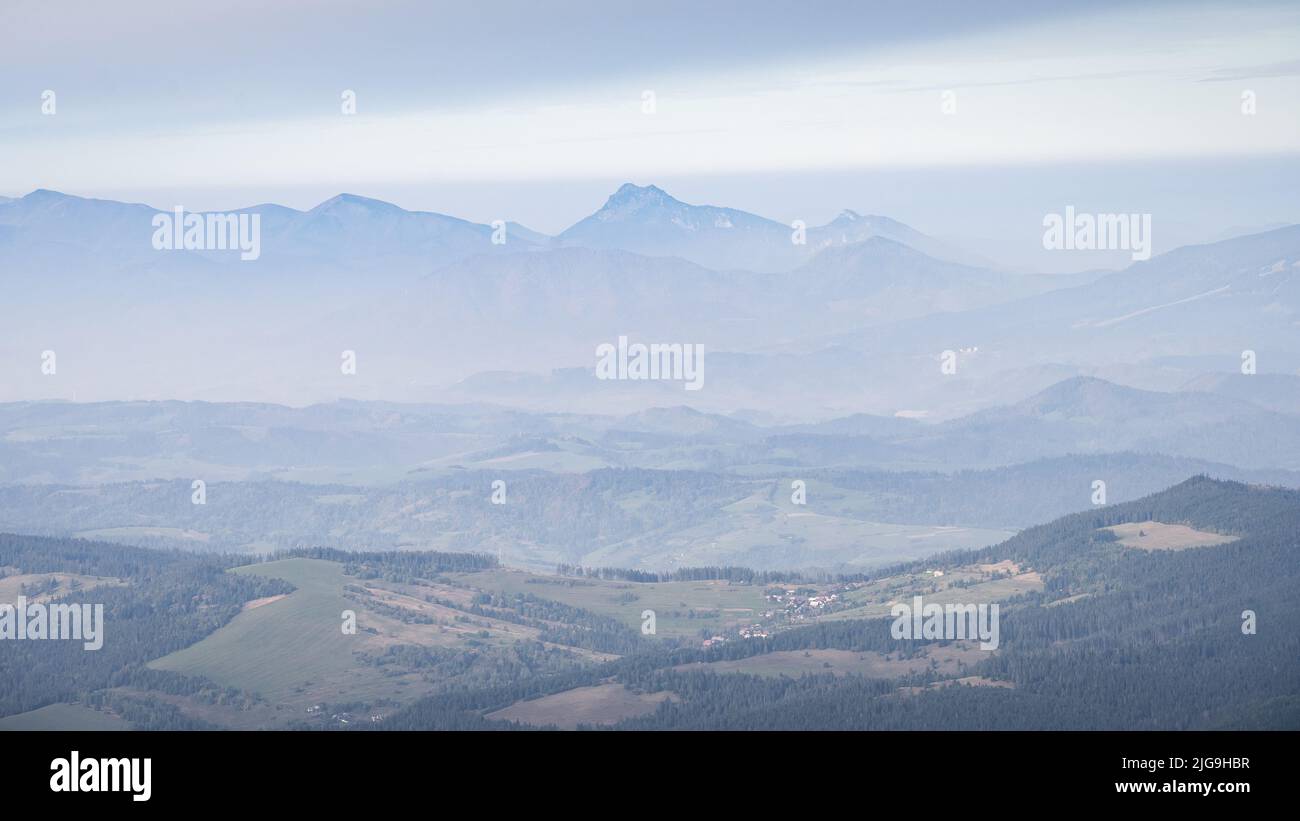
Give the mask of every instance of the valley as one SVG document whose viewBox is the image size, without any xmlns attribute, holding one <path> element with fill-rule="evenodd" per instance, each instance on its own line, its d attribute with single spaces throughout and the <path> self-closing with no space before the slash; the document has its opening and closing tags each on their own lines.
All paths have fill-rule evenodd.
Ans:
<svg viewBox="0 0 1300 821">
<path fill-rule="evenodd" d="M 1294 562 L 1298 491 L 1255 487 L 1200 478 L 1140 500 L 1081 513 L 1034 527 L 988 548 L 958 550 L 861 574 L 820 575 L 705 566 L 662 573 L 563 566 L 548 574 L 503 568 L 491 556 L 449 553 L 301 550 L 267 560 L 186 558 L 132 547 L 18 536 L 0 540 L 6 582 L 54 572 L 89 579 L 120 573 L 108 630 L 139 636 L 146 642 L 65 693 L 31 693 L 32 701 L 8 701 L 0 726 L 57 726 L 80 714 L 82 724 L 254 728 L 427 728 L 489 724 L 579 727 L 693 726 L 721 719 L 708 705 L 726 691 L 753 702 L 747 721 L 828 720 L 800 711 L 824 698 L 868 698 L 867 726 L 905 721 L 898 699 L 968 700 L 971 687 L 1011 700 L 983 716 L 995 723 L 1060 700 L 1049 683 L 1066 654 L 1083 655 L 1074 664 L 1110 670 L 1111 648 L 1138 653 L 1138 665 L 1162 665 L 1159 678 L 1172 688 L 1188 642 L 1212 641 L 1232 660 L 1286 653 L 1300 631 L 1242 638 L 1233 604 L 1238 583 L 1250 578 L 1254 605 L 1285 625 L 1297 615 L 1289 604 Z M 259 582 L 233 595 L 222 616 L 173 649 L 133 629 L 132 599 L 147 595 L 150 575 L 120 570 L 127 558 L 137 568 L 160 562 L 209 585 L 241 580 Z M 1003 643 L 989 652 L 972 642 L 891 639 L 892 606 L 917 596 L 931 603 L 1000 604 Z M 1112 699 L 1085 689 L 1050 711 L 1059 726 L 1109 726 L 1135 717 L 1090 712 L 1093 698 Z M 1211 715 L 1231 724 L 1250 703 L 1291 686 L 1295 666 L 1283 663 L 1276 678 L 1247 681 L 1238 712 Z M 1153 719 L 1203 726 L 1200 696 L 1187 689 L 1188 706 L 1166 701 Z M 1150 630 L 1173 631 L 1163 647 L 1144 645 Z M 1107 692 L 1136 681 L 1127 674 L 1096 686 Z M 1122 601 L 1132 621 L 1116 623 Z M 1133 538 L 1160 542 L 1129 546 Z"/>
</svg>

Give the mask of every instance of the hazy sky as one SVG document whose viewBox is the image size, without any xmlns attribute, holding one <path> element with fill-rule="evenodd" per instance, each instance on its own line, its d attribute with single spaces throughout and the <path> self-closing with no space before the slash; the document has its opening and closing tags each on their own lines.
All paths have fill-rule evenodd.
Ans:
<svg viewBox="0 0 1300 821">
<path fill-rule="evenodd" d="M 594 209 L 617 181 L 676 183 L 679 195 L 754 210 L 778 218 L 828 219 L 842 207 L 890 214 L 937 234 L 988 234 L 1014 218 L 995 209 L 954 226 L 942 188 L 960 189 L 989 169 L 1004 168 L 1031 213 L 1070 193 L 1068 170 L 1087 166 L 1090 186 L 1125 200 L 1096 205 L 1100 210 L 1137 211 L 1141 192 L 1154 202 L 1165 184 L 1201 167 L 1224 184 L 1235 217 L 1264 222 L 1300 220 L 1284 193 L 1230 184 L 1258 178 L 1267 190 L 1268 168 L 1292 182 L 1300 143 L 1300 5 L 1293 3 L 1096 3 L 1083 10 L 1020 2 L 754 4 L 745 2 L 622 4 L 608 2 L 445 4 L 390 2 L 58 3 L 5 0 L 0 18 L 0 194 L 20 195 L 40 186 L 85 195 L 143 200 L 160 207 L 230 208 L 268 200 L 305 209 L 342 189 L 483 221 L 504 217 L 555 232 Z M 930 198 L 881 196 L 879 180 L 926 179 Z M 41 94 L 55 91 L 56 115 L 41 114 Z M 356 115 L 341 114 L 341 94 L 356 93 Z M 1170 222 L 1212 220 L 1191 210 L 1170 215 Z M 655 113 L 643 112 L 644 92 L 654 91 Z M 1243 94 L 1252 95 L 1256 114 L 1242 114 Z"/>
</svg>

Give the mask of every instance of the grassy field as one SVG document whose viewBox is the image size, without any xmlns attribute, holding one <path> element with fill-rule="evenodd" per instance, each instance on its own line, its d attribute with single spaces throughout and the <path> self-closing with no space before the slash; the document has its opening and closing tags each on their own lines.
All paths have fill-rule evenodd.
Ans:
<svg viewBox="0 0 1300 821">
<path fill-rule="evenodd" d="M 1234 541 L 1237 537 L 1229 536 L 1198 530 L 1182 525 L 1168 524 L 1152 521 L 1137 522 L 1103 528 L 1116 534 L 1121 544 L 1127 547 L 1145 550 L 1177 550 L 1218 545 Z"/>
<path fill-rule="evenodd" d="M 110 731 L 131 729 L 129 723 L 114 714 L 95 710 L 79 704 L 60 703 L 49 705 L 27 712 L 0 718 L 0 731 L 38 730 L 43 731 Z"/>
<path fill-rule="evenodd" d="M 642 612 L 647 609 L 655 611 L 657 636 L 697 638 L 702 629 L 713 631 L 754 622 L 767 606 L 762 587 L 721 581 L 637 583 L 539 575 L 515 570 L 501 570 L 467 574 L 454 574 L 457 581 L 476 589 L 500 593 L 504 595 L 529 594 L 615 618 L 633 628 L 640 629 Z"/>
<path fill-rule="evenodd" d="M 914 695 L 929 690 L 936 690 L 954 686 L 990 687 L 1005 689 L 1014 689 L 1014 682 L 992 679 L 981 676 L 967 676 L 958 678 L 935 681 L 923 687 L 901 687 L 898 692 L 903 695 Z"/>
<path fill-rule="evenodd" d="M 854 606 L 826 616 L 826 620 L 886 617 L 890 615 L 891 608 L 895 602 L 910 603 L 911 596 L 922 595 L 927 603 L 944 604 L 952 603 L 975 604 L 998 602 L 1030 591 L 1041 591 L 1045 585 L 1038 573 L 1005 562 L 998 565 L 969 565 L 949 569 L 940 576 L 929 572 L 893 576 L 878 580 L 853 591 L 845 596 L 846 602 Z M 959 581 L 967 586 L 955 586 Z"/>
<path fill-rule="evenodd" d="M 487 715 L 488 719 L 513 721 L 538 726 L 554 725 L 562 729 L 572 729 L 580 724 L 593 725 L 606 725 L 651 712 L 663 701 L 676 698 L 672 693 L 664 692 L 646 694 L 636 693 L 617 683 L 610 683 L 595 686 L 581 687 L 530 700 L 519 701 L 503 709 Z"/>
<path fill-rule="evenodd" d="M 229 623 L 190 647 L 149 663 L 151 667 L 204 677 L 218 684 L 257 693 L 271 705 L 292 708 L 270 716 L 281 722 L 301 717 L 302 708 L 317 703 L 388 700 L 403 702 L 426 693 L 429 687 L 419 671 L 392 665 L 382 668 L 366 663 L 359 653 L 379 654 L 392 645 L 451 648 L 481 653 L 507 648 L 522 640 L 537 640 L 538 629 L 486 616 L 475 616 L 422 598 L 429 592 L 459 605 L 468 604 L 471 595 L 463 589 L 388 584 L 346 576 L 337 562 L 297 558 L 238 567 L 230 572 L 262 575 L 287 580 L 298 588 L 291 594 L 252 601 Z M 341 614 L 346 609 L 356 612 L 358 632 L 354 635 L 343 634 Z M 607 656 L 589 651 L 572 650 L 574 657 L 598 660 Z M 186 712 L 204 717 L 201 706 L 189 705 Z"/>
<path fill-rule="evenodd" d="M 59 572 L 52 573 L 17 574 L 0 578 L 0 602 L 13 603 L 22 592 L 24 585 L 30 589 L 53 582 L 55 586 L 40 595 L 26 594 L 29 604 L 42 602 L 76 593 L 83 593 L 103 585 L 119 586 L 126 583 L 120 579 Z"/>
<path fill-rule="evenodd" d="M 237 568 L 231 572 L 256 574 L 285 579 L 298 589 L 283 599 L 244 611 L 226 625 L 194 645 L 150 663 L 150 667 L 206 677 L 216 683 L 256 692 L 272 701 L 287 702 L 360 697 L 375 688 L 368 686 L 375 674 L 359 668 L 352 656 L 363 634 L 352 636 L 342 634 L 341 611 L 356 608 L 343 597 L 345 578 L 339 563 L 307 559 L 289 559 Z"/>
</svg>

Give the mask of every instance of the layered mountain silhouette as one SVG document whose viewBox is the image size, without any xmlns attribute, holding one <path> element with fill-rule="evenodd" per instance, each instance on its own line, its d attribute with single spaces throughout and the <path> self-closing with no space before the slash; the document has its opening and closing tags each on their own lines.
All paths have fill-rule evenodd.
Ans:
<svg viewBox="0 0 1300 821">
<path fill-rule="evenodd" d="M 953 261 L 970 261 L 975 257 L 949 247 L 897 221 L 882 216 L 863 216 L 847 209 L 828 225 L 804 227 L 802 241 L 796 241 L 795 227 L 740 210 L 708 205 L 692 205 L 679 201 L 655 185 L 639 186 L 628 183 L 619 188 L 599 210 L 558 235 L 560 243 L 627 250 L 650 256 L 678 256 L 715 269 L 741 269 L 766 272 L 788 270 L 830 247 L 855 244 L 874 237 L 895 240 L 935 258 Z"/>
<path fill-rule="evenodd" d="M 261 257 L 248 263 L 224 251 L 160 252 L 151 247 L 153 207 L 40 191 L 0 203 L 0 259 L 8 281 L 3 398 L 248 398 L 297 403 L 346 396 L 407 400 L 506 401 L 541 409 L 625 413 L 684 401 L 679 385 L 593 382 L 594 348 L 624 335 L 634 341 L 703 344 L 708 352 L 706 389 L 690 400 L 705 411 L 756 410 L 809 421 L 860 412 L 948 420 L 1025 397 L 1075 375 L 1160 391 L 1183 389 L 1251 398 L 1264 386 L 1196 388 L 1196 381 L 1238 374 L 1245 351 L 1253 352 L 1260 377 L 1283 379 L 1300 373 L 1300 225 L 1177 250 L 1115 272 L 1075 278 L 1022 275 L 955 260 L 965 256 L 892 219 L 845 212 L 827 225 L 808 227 L 804 245 L 792 243 L 792 227 L 741 210 L 685 204 L 657 187 L 625 184 L 599 210 L 553 238 L 509 222 L 503 229 L 344 193 L 305 212 L 268 204 L 242 210 L 262 219 Z M 40 372 L 38 356 L 48 349 L 61 356 L 57 379 Z M 353 378 L 341 379 L 339 357 L 352 350 L 361 364 Z M 1273 388 L 1266 407 L 1285 413 L 1293 392 Z M 955 374 L 939 368 L 946 350 L 957 360 Z"/>
</svg>

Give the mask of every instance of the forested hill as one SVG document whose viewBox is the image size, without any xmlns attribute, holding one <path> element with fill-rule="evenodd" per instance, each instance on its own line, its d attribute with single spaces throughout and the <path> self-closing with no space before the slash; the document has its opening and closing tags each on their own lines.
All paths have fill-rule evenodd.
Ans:
<svg viewBox="0 0 1300 821">
<path fill-rule="evenodd" d="M 615 676 L 638 692 L 671 692 L 675 695 L 652 712 L 616 725 L 629 728 L 686 729 L 1147 729 L 1300 728 L 1300 504 L 1300 492 L 1195 478 L 1138 501 L 1068 516 L 1024 532 L 994 548 L 946 557 L 951 564 L 928 562 L 930 569 L 1011 560 L 1042 574 L 1044 589 L 1003 601 L 1000 648 L 962 672 L 1001 686 L 943 686 L 938 674 L 925 673 L 902 682 L 869 676 L 804 675 L 777 679 L 731 672 L 721 663 L 795 651 L 911 654 L 926 642 L 892 641 L 887 618 L 832 621 L 709 649 L 625 659 L 592 675 Z M 430 699 L 393 718 L 389 727 L 467 726 L 501 705 L 498 694 L 484 693 L 481 698 Z M 577 684 L 539 680 L 529 687 L 532 696 Z"/>
<path fill-rule="evenodd" d="M 994 559 L 1025 560 L 1041 571 L 1067 564 L 1087 545 L 1112 541 L 1110 534 L 1100 529 L 1117 525 L 1147 521 L 1182 524 L 1196 529 L 1240 538 L 1237 550 L 1260 541 L 1285 541 L 1285 533 L 1300 534 L 1300 490 L 1255 486 L 1197 476 L 1158 493 L 1133 501 L 1066 516 L 1050 523 L 1026 529 L 1005 542 L 981 552 L 983 556 Z"/>
<path fill-rule="evenodd" d="M 809 680 L 776 694 L 771 687 L 726 683 L 726 698 L 733 703 L 751 691 L 755 703 L 723 720 L 710 706 L 715 695 L 666 706 L 642 726 L 946 728 L 1066 728 L 1083 729 L 1300 728 L 1300 511 L 1300 492 L 1197 477 L 1141 500 L 1069 516 L 1029 530 L 975 555 L 988 561 L 1013 560 L 1043 573 L 1045 589 L 1003 609 L 1001 649 L 972 672 L 1013 685 L 1007 688 L 950 687 L 905 699 L 891 693 L 873 698 L 864 682 Z M 1185 549 L 1141 549 L 1122 544 L 1111 526 L 1148 522 L 1180 525 L 1237 539 L 1218 545 Z M 861 631 L 880 631 L 888 621 L 856 622 Z M 662 686 L 696 690 L 701 683 L 664 681 Z M 826 642 L 818 628 L 808 628 L 808 642 Z M 1243 629 L 1249 610 L 1255 632 Z"/>
<path fill-rule="evenodd" d="M 1095 720 L 1112 727 L 1178 727 L 1276 726 L 1278 720 L 1295 729 L 1300 723 L 1300 600 L 1300 492 L 1252 486 L 1197 477 L 1142 500 L 1069 517 L 1019 535 L 997 548 L 998 554 L 1042 568 L 1046 583 L 1045 597 L 1080 596 L 1061 606 L 1021 608 L 1005 620 L 1008 649 L 986 664 L 990 675 L 1006 675 L 1022 690 L 1096 706 Z M 1238 538 L 1227 543 L 1194 549 L 1147 550 L 1125 547 L 1107 527 L 1151 521 L 1182 525 Z M 1249 614 L 1254 633 L 1244 630 Z"/>
</svg>

